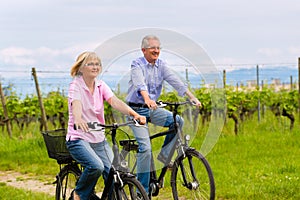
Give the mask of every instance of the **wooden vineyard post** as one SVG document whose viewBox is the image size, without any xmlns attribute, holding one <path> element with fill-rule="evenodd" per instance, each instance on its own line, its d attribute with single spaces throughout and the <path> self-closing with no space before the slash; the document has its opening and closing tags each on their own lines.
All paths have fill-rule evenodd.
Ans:
<svg viewBox="0 0 300 200">
<path fill-rule="evenodd" d="M 260 93 L 259 77 L 259 66 L 258 64 L 256 69 L 257 79 L 257 89 Z M 260 98 L 259 98 L 257 103 L 258 115 L 258 121 L 259 123 L 261 118 L 260 113 L 260 109 L 261 111 L 260 104 Z"/>
<path fill-rule="evenodd" d="M 290 91 L 293 91 L 293 76 L 290 76 Z"/>
<path fill-rule="evenodd" d="M 4 115 L 5 119 L 5 121 L 7 128 L 8 133 L 10 138 L 12 137 L 12 134 L 10 121 L 8 116 L 8 112 L 7 111 L 5 98 L 3 93 L 1 81 L 0 83 L 0 91 L 1 99 L 3 110 Z"/>
<path fill-rule="evenodd" d="M 223 70 L 223 86 L 225 90 L 226 87 L 226 70 Z"/>
<path fill-rule="evenodd" d="M 36 89 L 38 97 L 40 107 L 42 116 L 41 115 L 42 119 L 42 123 L 45 131 L 49 130 L 48 129 L 47 123 L 46 114 L 43 103 L 41 93 L 40 91 L 38 82 L 35 68 L 32 68 L 32 75 L 34 78 Z"/>
<path fill-rule="evenodd" d="M 298 109 L 299 121 L 300 119 L 300 57 L 298 57 Z"/>
</svg>

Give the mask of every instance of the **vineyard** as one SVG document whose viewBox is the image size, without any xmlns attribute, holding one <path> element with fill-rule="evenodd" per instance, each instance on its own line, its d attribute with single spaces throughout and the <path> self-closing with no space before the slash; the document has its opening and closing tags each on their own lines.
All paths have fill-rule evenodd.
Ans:
<svg viewBox="0 0 300 200">
<path fill-rule="evenodd" d="M 293 129 L 295 121 L 295 117 L 298 111 L 299 103 L 299 95 L 297 90 L 287 90 L 283 89 L 278 91 L 270 87 L 264 87 L 259 90 L 248 89 L 241 87 L 239 88 L 228 86 L 220 91 L 225 94 L 220 96 L 219 102 L 225 102 L 225 107 L 218 107 L 218 104 L 212 102 L 212 93 L 217 89 L 203 88 L 193 90 L 197 97 L 204 105 L 199 109 L 193 109 L 190 113 L 195 122 L 199 120 L 204 124 L 210 121 L 211 112 L 216 111 L 225 117 L 226 115 L 226 121 L 230 120 L 234 120 L 234 129 L 231 131 L 235 134 L 239 134 L 239 125 L 249 118 L 257 117 L 258 121 L 263 118 L 266 112 L 271 111 L 277 117 L 286 117 L 289 121 L 289 128 Z M 12 91 L 10 96 L 4 96 L 6 105 L 2 105 L 0 109 L 0 122 L 3 132 L 8 122 L 15 130 L 16 128 L 21 131 L 32 123 L 39 123 L 39 129 L 42 130 L 46 128 L 43 125 L 39 100 L 37 95 L 28 95 L 22 99 Z M 42 97 L 44 108 L 46 115 L 47 124 L 54 128 L 66 128 L 68 116 L 68 108 L 67 97 L 57 91 L 53 91 Z M 121 116 L 112 112 L 111 108 L 105 103 L 106 122 L 112 122 L 116 120 L 121 120 Z M 160 100 L 167 101 L 180 101 L 185 99 L 180 99 L 175 91 L 166 92 L 162 95 Z M 124 100 L 125 94 L 115 94 Z M 7 109 L 7 119 L 4 114 L 4 109 Z M 182 110 L 183 115 L 188 114 Z"/>
<path fill-rule="evenodd" d="M 204 106 L 199 109 L 187 109 L 183 108 L 179 111 L 183 117 L 192 121 L 186 121 L 187 128 L 192 127 L 192 123 L 198 127 L 197 140 L 193 140 L 193 146 L 207 153 L 207 149 L 211 151 L 206 156 L 212 168 L 217 186 L 217 199 L 299 199 L 299 136 L 299 131 L 296 125 L 298 121 L 299 95 L 297 87 L 283 88 L 268 86 L 250 88 L 242 86 L 227 86 L 223 88 L 211 88 L 201 85 L 197 88 L 191 89 Z M 40 132 L 47 129 L 44 123 L 44 113 L 48 129 L 66 128 L 68 119 L 68 106 L 66 93 L 61 88 L 46 93 L 22 96 L 13 90 L 9 91 L 9 95 L 4 95 L 1 91 L 0 122 L 3 137 L 0 142 L 1 171 L 11 171 L 34 174 L 34 179 L 44 179 L 50 177 L 46 182 L 52 186 L 58 167 L 56 161 L 48 158 L 46 147 Z M 26 189 L 17 191 L 2 180 L 0 184 L 0 196 L 5 199 L 11 199 L 12 194 L 18 195 L 25 194 L 15 199 L 53 199 L 51 195 L 47 198 L 45 193 L 37 194 L 28 192 L 33 185 L 26 184 Z M 207 129 L 213 121 L 217 115 L 224 119 L 225 125 L 220 130 L 222 134 L 211 149 L 202 147 L 207 135 Z M 120 113 L 114 112 L 109 105 L 105 103 L 105 115 L 107 123 L 115 121 L 119 122 L 125 120 L 124 116 Z M 176 91 L 164 90 L 160 100 L 167 101 L 182 101 L 186 99 L 179 98 Z M 163 195 L 171 193 L 168 181 L 158 200 L 165 199 Z M 115 94 L 121 99 L 125 99 L 126 93 L 122 93 L 116 90 Z M 153 144 L 153 149 L 159 148 L 161 144 Z M 11 136 L 8 131 L 8 127 L 12 129 Z M 35 198 L 34 195 L 42 195 Z M 15 177 L 21 182 L 19 177 Z"/>
</svg>

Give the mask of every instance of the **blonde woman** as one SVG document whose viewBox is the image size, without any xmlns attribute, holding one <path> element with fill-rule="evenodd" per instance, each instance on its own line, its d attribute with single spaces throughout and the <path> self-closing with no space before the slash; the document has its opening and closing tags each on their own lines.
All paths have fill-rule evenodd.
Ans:
<svg viewBox="0 0 300 200">
<path fill-rule="evenodd" d="M 68 95 L 69 118 L 68 125 L 68 129 L 66 139 L 67 143 L 67 147 L 73 158 L 83 166 L 84 166 L 84 170 L 79 179 L 73 194 L 73 199 L 87 200 L 92 193 L 97 182 L 100 176 L 103 175 L 104 180 L 106 180 L 113 158 L 113 154 L 111 148 L 105 138 L 104 132 L 91 132 L 88 128 L 87 122 L 93 122 L 95 121 L 104 124 L 105 123 L 104 114 L 104 101 L 106 101 L 115 109 L 126 115 L 134 116 L 132 118 L 139 120 L 141 124 L 145 124 L 146 120 L 143 116 L 139 115 L 122 101 L 116 97 L 112 91 L 105 82 L 96 78 L 101 72 L 102 67 L 100 59 L 95 52 L 84 52 L 78 56 L 78 57 L 71 69 L 71 75 L 74 79 L 70 84 Z M 74 130 L 74 124 L 78 128 Z"/>
</svg>

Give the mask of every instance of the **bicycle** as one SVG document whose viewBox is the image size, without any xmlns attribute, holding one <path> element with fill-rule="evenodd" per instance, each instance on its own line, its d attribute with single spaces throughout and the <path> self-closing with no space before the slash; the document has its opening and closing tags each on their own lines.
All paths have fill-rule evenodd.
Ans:
<svg viewBox="0 0 300 200">
<path fill-rule="evenodd" d="M 143 187 L 133 174 L 129 172 L 127 166 L 120 162 L 120 158 L 119 149 L 116 140 L 117 128 L 131 124 L 139 125 L 136 121 L 130 121 L 125 123 L 106 125 L 95 122 L 88 123 L 90 130 L 97 131 L 103 131 L 103 129 L 109 129 L 109 132 L 112 138 L 112 146 L 114 157 L 110 171 L 101 196 L 100 198 L 94 193 L 91 195 L 90 200 L 104 199 L 123 200 L 123 199 L 130 200 L 142 199 L 143 200 L 149 200 L 148 195 Z M 57 162 L 60 166 L 60 170 L 56 177 L 55 185 L 56 183 L 56 200 L 65 200 L 72 199 L 72 193 L 81 174 L 83 169 L 81 165 L 74 160 L 68 151 L 65 144 L 65 129 L 60 129 L 58 130 L 42 132 L 47 149 L 49 157 L 57 160 Z"/>
<path fill-rule="evenodd" d="M 159 101 L 157 103 L 158 107 L 162 107 L 171 106 L 172 111 L 175 124 L 174 129 L 160 132 L 149 136 L 151 141 L 157 138 L 167 135 L 176 131 L 176 137 L 177 141 L 170 153 L 163 168 L 161 170 L 158 179 L 157 177 L 158 171 L 155 166 L 153 154 L 151 160 L 150 185 L 149 198 L 159 195 L 159 190 L 164 187 L 164 179 L 174 154 L 177 149 L 177 155 L 173 163 L 171 174 L 171 179 L 172 195 L 175 200 L 190 199 L 208 199 L 212 200 L 215 199 L 215 184 L 212 170 L 208 162 L 204 156 L 194 148 L 189 146 L 190 135 L 184 135 L 179 130 L 179 126 L 176 122 L 176 116 L 178 112 L 178 107 L 185 104 L 191 104 L 191 102 L 189 101 L 173 103 Z M 130 151 L 138 152 L 138 145 L 136 139 L 127 139 L 125 140 L 120 140 L 120 145 L 123 146 L 121 153 L 121 158 L 132 164 L 131 173 L 134 173 L 136 169 L 136 158 L 134 159 L 130 158 Z M 147 105 L 143 105 L 144 108 Z"/>
</svg>

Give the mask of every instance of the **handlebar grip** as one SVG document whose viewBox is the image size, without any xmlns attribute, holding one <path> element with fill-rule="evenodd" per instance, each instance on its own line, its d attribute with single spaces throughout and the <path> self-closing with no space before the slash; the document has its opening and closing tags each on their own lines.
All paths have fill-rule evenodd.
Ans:
<svg viewBox="0 0 300 200">
<path fill-rule="evenodd" d="M 98 123 L 96 122 L 89 122 L 87 123 L 88 127 L 88 128 L 92 129 L 96 129 L 96 127 Z M 78 129 L 75 123 L 73 127 L 75 131 L 76 130 L 81 128 L 79 126 Z"/>
</svg>

